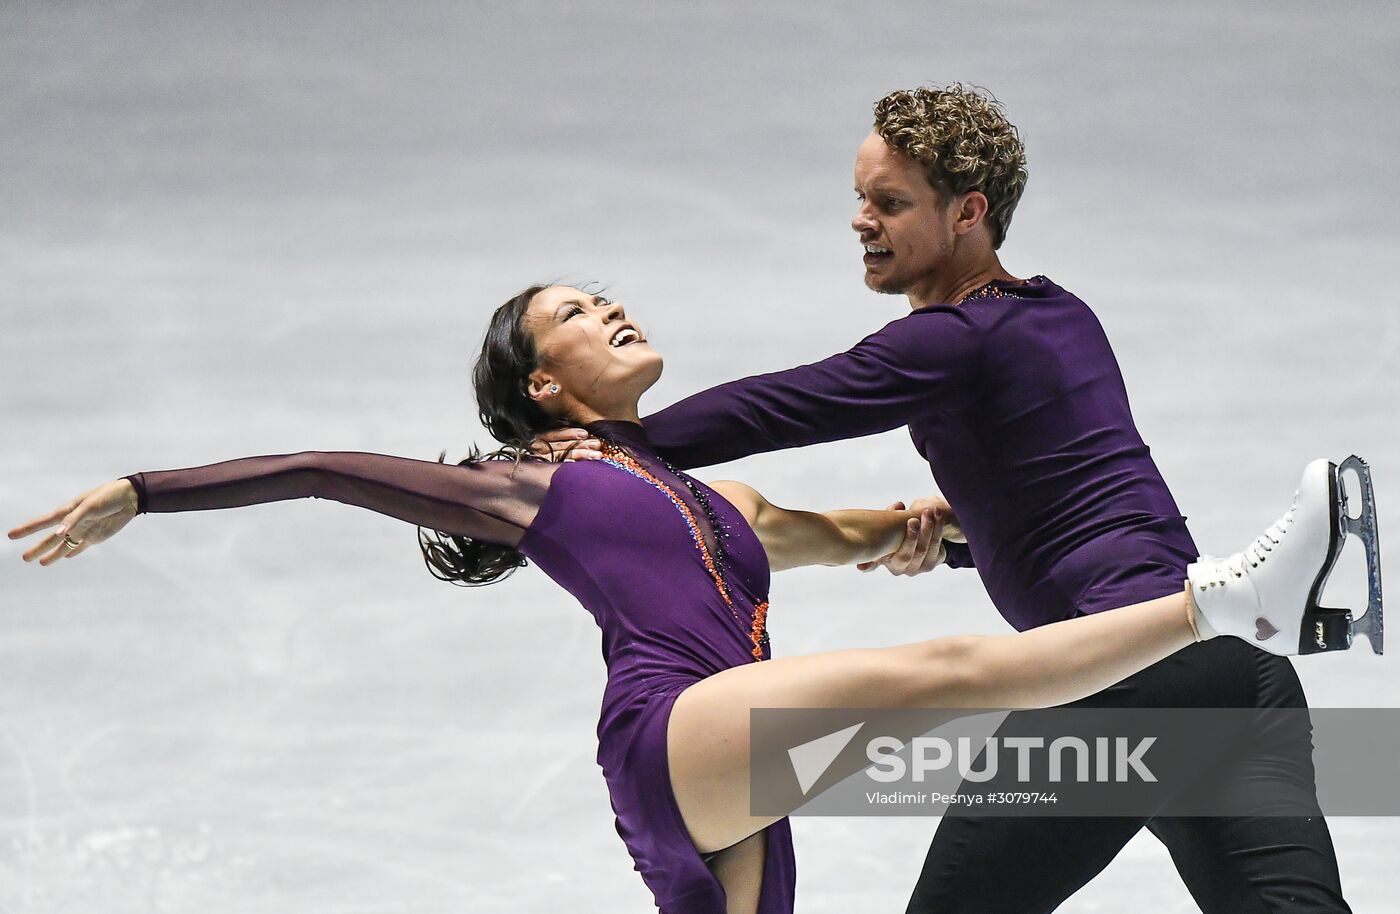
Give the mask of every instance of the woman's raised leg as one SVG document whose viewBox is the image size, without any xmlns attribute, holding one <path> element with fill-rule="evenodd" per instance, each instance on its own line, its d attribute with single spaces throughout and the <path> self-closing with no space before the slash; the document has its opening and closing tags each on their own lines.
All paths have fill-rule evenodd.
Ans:
<svg viewBox="0 0 1400 914">
<path fill-rule="evenodd" d="M 728 847 L 776 821 L 776 817 L 750 816 L 749 725 L 751 708 L 1035 708 L 1059 705 L 1093 694 L 1196 641 L 1184 592 L 1011 635 L 950 637 L 887 648 L 857 649 L 770 660 L 725 670 L 687 688 L 675 701 L 668 723 L 669 772 L 674 794 L 696 848 L 704 854 Z"/>
<path fill-rule="evenodd" d="M 725 670 L 689 687 L 676 699 L 668 725 L 670 776 L 676 800 L 695 844 L 702 853 L 729 847 L 775 820 L 750 816 L 749 721 L 751 708 L 1046 708 L 1085 698 L 1161 660 L 1204 635 L 1233 634 L 1274 653 L 1293 654 L 1349 647 L 1354 629 L 1364 623 L 1377 652 L 1380 648 L 1379 570 L 1372 568 L 1373 607 L 1358 624 L 1343 610 L 1320 610 L 1315 599 L 1339 552 L 1342 531 L 1335 466 L 1320 459 L 1308 465 L 1291 509 L 1246 549 L 1227 558 L 1196 562 L 1187 568 L 1188 584 L 1181 593 L 1005 636 L 959 636 L 882 649 L 850 650 L 766 661 Z"/>
</svg>

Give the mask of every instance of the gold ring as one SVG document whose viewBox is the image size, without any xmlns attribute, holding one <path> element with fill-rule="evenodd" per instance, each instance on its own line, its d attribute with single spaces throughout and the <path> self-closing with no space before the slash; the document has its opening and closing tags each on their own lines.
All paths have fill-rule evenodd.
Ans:
<svg viewBox="0 0 1400 914">
<path fill-rule="evenodd" d="M 62 536 L 63 543 L 71 549 L 76 549 L 81 545 L 81 541 L 75 541 L 70 538 L 66 532 Z"/>
</svg>

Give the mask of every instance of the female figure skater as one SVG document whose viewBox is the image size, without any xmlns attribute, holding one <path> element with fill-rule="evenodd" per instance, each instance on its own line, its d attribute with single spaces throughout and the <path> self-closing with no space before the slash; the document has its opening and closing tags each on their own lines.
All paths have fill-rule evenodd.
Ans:
<svg viewBox="0 0 1400 914">
<path fill-rule="evenodd" d="M 1009 635 L 951 637 L 900 646 L 771 659 L 765 624 L 769 571 L 810 564 L 846 564 L 875 559 L 893 552 L 916 525 L 913 511 L 852 510 L 815 513 L 778 508 L 740 482 L 703 483 L 668 466 L 652 449 L 638 420 L 638 398 L 658 379 L 663 362 L 617 303 L 558 285 L 530 287 L 494 312 L 475 370 L 475 389 L 483 423 L 506 448 L 456 465 L 362 452 L 316 452 L 248 457 L 194 468 L 141 472 L 104 484 L 8 533 L 12 539 L 58 525 L 23 555 L 46 566 L 110 538 L 138 514 L 216 509 L 310 496 L 357 505 L 416 524 L 426 562 L 437 577 L 467 584 L 489 584 L 532 560 L 590 610 L 600 627 L 608 676 L 598 728 L 599 756 L 620 834 L 665 914 L 790 913 L 796 876 L 788 820 L 749 815 L 749 712 L 751 707 L 1024 708 L 1059 705 L 1096 692 L 1198 640 L 1229 632 L 1250 638 L 1261 621 L 1295 637 L 1316 612 L 1308 593 L 1326 567 L 1336 529 L 1326 460 L 1310 464 L 1292 509 L 1240 554 L 1193 564 L 1179 594 Z M 580 424 L 604 442 L 604 460 L 553 463 L 528 454 L 528 443 L 537 432 Z"/>
</svg>

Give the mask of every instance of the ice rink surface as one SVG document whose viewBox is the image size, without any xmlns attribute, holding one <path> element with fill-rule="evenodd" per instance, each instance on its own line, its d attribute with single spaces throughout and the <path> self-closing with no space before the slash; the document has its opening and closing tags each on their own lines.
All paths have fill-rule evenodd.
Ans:
<svg viewBox="0 0 1400 914">
<path fill-rule="evenodd" d="M 1374 470 L 1385 547 L 1400 549 L 1400 311 L 1395 284 L 1400 6 L 1293 3 L 700 3 L 52 3 L 0 0 L 0 374 L 4 434 L 0 495 L 6 529 L 122 474 L 299 450 L 358 450 L 457 461 L 480 432 L 467 376 L 489 310 L 535 279 L 605 281 L 669 361 L 643 412 L 720 380 L 823 358 L 904 313 L 904 300 L 867 292 L 852 231 L 851 166 L 874 100 L 893 88 L 960 80 L 988 87 L 1004 102 L 1027 143 L 1031 177 L 1001 255 L 1013 275 L 1046 274 L 1094 307 L 1118 352 L 1139 426 L 1204 551 L 1235 551 L 1284 510 L 1307 459 L 1363 454 Z M 592 619 L 534 569 L 486 590 L 454 589 L 427 574 L 410 524 L 334 503 L 304 500 L 229 511 L 139 517 L 114 541 L 49 569 L 19 561 L 30 539 L 0 552 L 0 912 L 461 912 L 645 911 L 651 900 L 614 831 L 592 736 L 604 676 Z M 823 568 L 776 577 L 769 620 L 778 654 L 1008 630 L 971 573 L 944 569 L 915 581 Z M 903 911 L 936 819 L 797 819 L 800 912 Z M 777 503 L 801 507 L 880 506 L 930 491 L 931 480 L 903 431 L 702 471 L 749 481 Z M 1163 847 L 1145 831 L 1062 911 L 1195 911 Z M 1395 909 L 1400 826 L 1393 818 L 1332 818 L 1344 885 L 1357 913 Z M 1397 706 L 1397 660 L 1358 651 L 1296 661 L 1313 706 Z M 1352 545 L 1328 596 L 1356 605 L 1362 593 L 1360 556 Z"/>
</svg>

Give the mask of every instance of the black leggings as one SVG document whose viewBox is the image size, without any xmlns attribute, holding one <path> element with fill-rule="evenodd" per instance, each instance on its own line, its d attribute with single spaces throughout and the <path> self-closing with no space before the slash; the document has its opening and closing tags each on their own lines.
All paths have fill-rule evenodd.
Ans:
<svg viewBox="0 0 1400 914">
<path fill-rule="evenodd" d="M 1333 844 L 1324 817 L 997 817 L 969 815 L 952 806 L 939 825 L 908 908 L 908 914 L 951 914 L 955 912 L 1034 914 L 1051 911 L 1101 871 L 1139 829 L 1145 826 L 1166 845 L 1184 882 L 1204 914 L 1264 914 L 1268 912 L 1351 912 L 1342 895 Z M 1290 662 L 1230 637 L 1219 637 L 1186 648 L 1106 690 L 1064 707 L 1307 707 L 1302 687 Z M 1281 778 L 1312 792 L 1313 775 L 1309 734 L 1295 736 L 1309 741 L 1305 750 L 1274 751 L 1265 746 L 1225 774 L 1245 782 Z M 1015 729 L 1017 713 L 1009 714 L 998 733 Z"/>
</svg>

